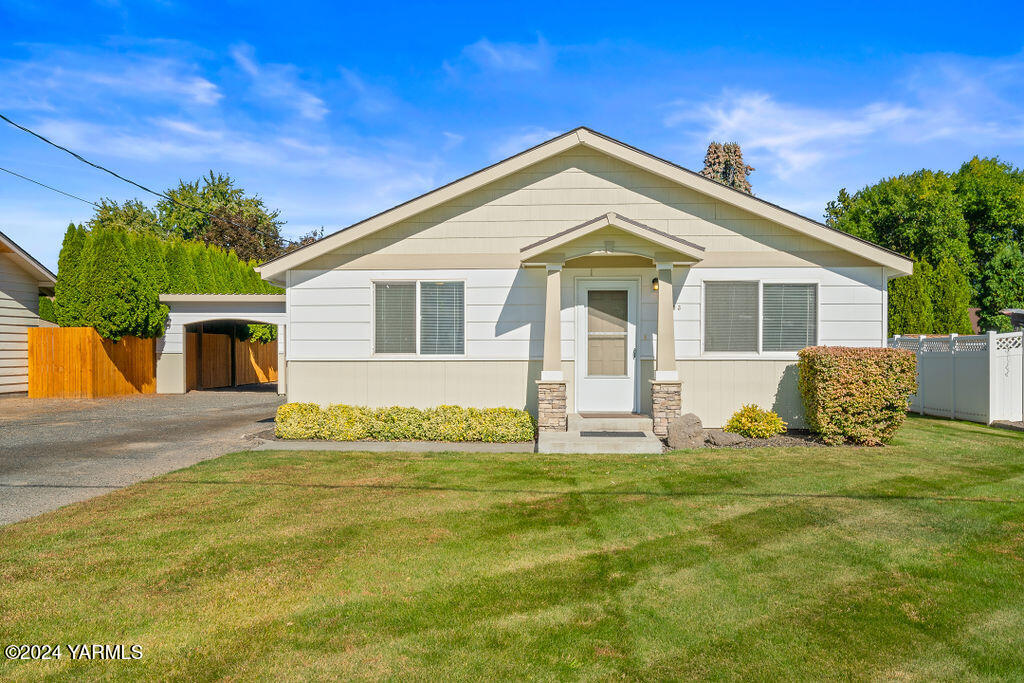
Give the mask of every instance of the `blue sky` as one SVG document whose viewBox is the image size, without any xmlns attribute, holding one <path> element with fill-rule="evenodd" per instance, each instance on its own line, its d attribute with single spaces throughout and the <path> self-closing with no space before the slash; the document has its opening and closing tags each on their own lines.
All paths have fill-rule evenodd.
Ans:
<svg viewBox="0 0 1024 683">
<path fill-rule="evenodd" d="M 816 219 L 841 187 L 855 189 L 888 175 L 927 167 L 953 170 L 972 155 L 995 155 L 1024 166 L 1024 9 L 1014 3 L 845 4 L 835 9 L 766 3 L 745 7 L 737 3 L 474 3 L 468 4 L 302 3 L 75 2 L 0 2 L 0 111 L 91 158 L 158 190 L 212 170 L 228 172 L 283 213 L 290 236 L 321 225 L 332 231 L 581 124 L 699 171 L 708 140 L 738 140 L 756 171 L 751 177 L 755 194 Z M 0 173 L 0 228 L 53 268 L 66 223 L 88 219 L 92 208 Z M 0 129 L 0 165 L 90 199 L 142 197 L 140 192 L 6 126 Z"/>
</svg>

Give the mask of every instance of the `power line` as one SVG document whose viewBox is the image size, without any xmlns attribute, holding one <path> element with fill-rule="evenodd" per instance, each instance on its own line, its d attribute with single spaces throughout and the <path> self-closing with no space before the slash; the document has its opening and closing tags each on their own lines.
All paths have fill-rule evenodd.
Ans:
<svg viewBox="0 0 1024 683">
<path fill-rule="evenodd" d="M 73 151 L 48 139 L 44 136 L 30 129 L 15 122 L 0 112 L 0 119 L 21 130 L 56 148 L 65 152 L 81 162 L 111 175 L 144 191 L 166 200 L 181 207 L 206 215 L 213 220 L 217 220 L 243 230 L 253 230 L 271 239 L 278 239 L 279 237 L 268 233 L 256 227 L 248 228 L 204 210 L 181 202 L 163 193 L 151 189 L 141 184 L 123 176 L 105 167 L 90 161 Z"/>
<path fill-rule="evenodd" d="M 100 209 L 100 206 L 94 202 L 64 191 L 28 177 L 9 169 L 0 166 L 0 171 L 2 171 L 45 188 L 93 206 Z"/>
</svg>

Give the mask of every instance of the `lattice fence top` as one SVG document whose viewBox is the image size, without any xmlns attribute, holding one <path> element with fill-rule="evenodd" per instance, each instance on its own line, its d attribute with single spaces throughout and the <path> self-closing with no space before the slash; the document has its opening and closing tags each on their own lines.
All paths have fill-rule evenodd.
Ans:
<svg viewBox="0 0 1024 683">
<path fill-rule="evenodd" d="M 948 353 L 951 349 L 956 352 L 984 352 L 989 350 L 989 335 L 963 335 L 952 337 L 948 336 L 938 337 L 895 337 L 887 340 L 887 345 L 891 348 L 912 350 L 922 353 Z M 1004 351 L 1024 348 L 1024 336 L 1019 332 L 992 335 L 995 340 L 995 350 Z"/>
<path fill-rule="evenodd" d="M 1004 350 L 1017 349 L 1022 347 L 1022 336 L 1018 333 L 1012 333 L 1004 335 L 997 335 L 996 342 L 996 350 Z"/>
<path fill-rule="evenodd" d="M 917 338 L 911 338 L 902 337 L 898 338 L 893 338 L 888 340 L 888 347 L 893 348 L 915 350 L 919 347 L 919 342 Z"/>
<path fill-rule="evenodd" d="M 967 351 L 988 351 L 988 340 L 986 336 L 977 335 L 979 336 L 960 336 L 956 338 L 954 348 L 956 352 Z"/>
</svg>

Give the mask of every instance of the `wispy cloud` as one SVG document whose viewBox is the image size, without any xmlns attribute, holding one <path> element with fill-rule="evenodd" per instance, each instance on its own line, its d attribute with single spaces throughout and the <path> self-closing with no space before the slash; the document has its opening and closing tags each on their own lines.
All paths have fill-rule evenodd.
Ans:
<svg viewBox="0 0 1024 683">
<path fill-rule="evenodd" d="M 443 67 L 453 76 L 459 71 L 458 64 L 469 64 L 477 69 L 493 72 L 518 73 L 540 72 L 549 68 L 554 61 L 555 51 L 542 36 L 538 36 L 536 43 L 506 42 L 496 43 L 485 37 L 463 48 L 456 63 L 446 62 Z"/>
<path fill-rule="evenodd" d="M 491 156 L 495 158 L 504 158 L 518 153 L 552 138 L 566 131 L 558 131 L 536 126 L 519 129 L 504 136 L 491 150 Z"/>
<path fill-rule="evenodd" d="M 727 92 L 692 109 L 684 102 L 673 102 L 674 111 L 666 117 L 665 124 L 670 127 L 685 125 L 695 128 L 698 134 L 707 140 L 738 141 L 746 152 L 764 160 L 777 175 L 784 178 L 854 149 L 865 139 L 880 133 L 885 133 L 922 116 L 920 111 L 898 103 L 872 103 L 851 111 L 810 107 L 780 102 L 766 92 Z"/>
<path fill-rule="evenodd" d="M 53 110 L 60 104 L 70 102 L 95 101 L 100 94 L 110 101 L 120 101 L 125 99 L 181 102 L 188 105 L 215 105 L 224 97 L 217 85 L 200 75 L 198 65 L 183 60 L 137 54 L 117 55 L 51 50 L 38 59 L 20 60 L 0 60 L 0 105 L 9 110 Z"/>
<path fill-rule="evenodd" d="M 310 92 L 302 85 L 297 67 L 290 64 L 261 63 L 257 61 L 254 48 L 245 43 L 236 45 L 231 48 L 231 55 L 238 67 L 250 77 L 253 92 L 259 97 L 278 106 L 295 109 L 302 117 L 312 120 L 321 120 L 329 111 L 324 101 Z"/>
</svg>

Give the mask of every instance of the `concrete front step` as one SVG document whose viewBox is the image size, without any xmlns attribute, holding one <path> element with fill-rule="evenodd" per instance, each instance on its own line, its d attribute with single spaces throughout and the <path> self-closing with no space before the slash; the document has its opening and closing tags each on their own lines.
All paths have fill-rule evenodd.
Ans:
<svg viewBox="0 0 1024 683">
<path fill-rule="evenodd" d="M 582 436 L 579 430 L 563 432 L 539 432 L 537 446 L 537 453 L 598 454 L 659 454 L 664 451 L 663 442 L 649 430 L 644 430 L 642 436 Z M 615 431 L 635 431 L 633 430 L 595 430 L 587 429 L 588 432 Z"/>
<path fill-rule="evenodd" d="M 582 415 L 575 413 L 567 415 L 567 428 L 568 432 L 593 431 L 630 431 L 653 432 L 653 419 L 648 416 L 629 414 Z"/>
</svg>

